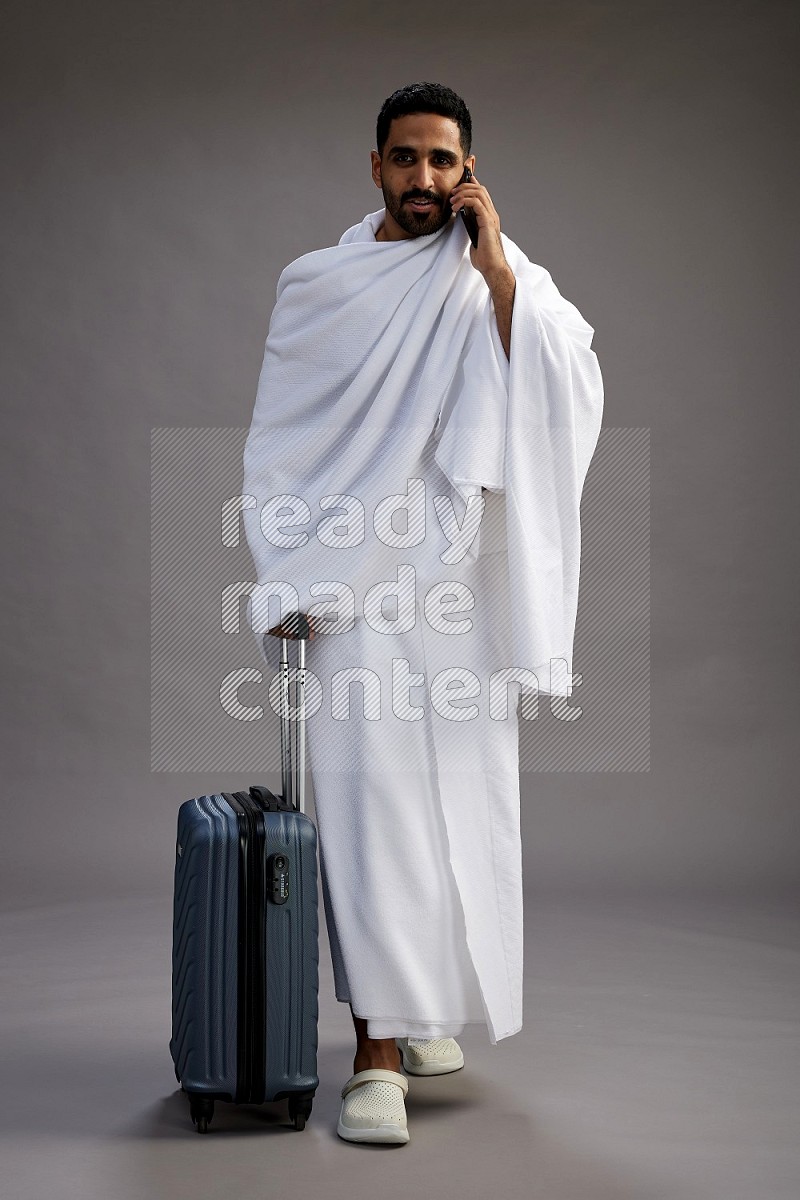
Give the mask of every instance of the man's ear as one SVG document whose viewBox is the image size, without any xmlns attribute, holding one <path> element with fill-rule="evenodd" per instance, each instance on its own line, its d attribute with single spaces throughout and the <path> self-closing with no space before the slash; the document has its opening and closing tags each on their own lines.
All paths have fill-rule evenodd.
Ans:
<svg viewBox="0 0 800 1200">
<path fill-rule="evenodd" d="M 373 180 L 377 187 L 381 188 L 382 184 L 381 167 L 381 159 L 379 154 L 374 149 L 371 153 L 371 172 Z"/>
<path fill-rule="evenodd" d="M 476 159 L 474 154 L 471 154 L 465 161 L 465 165 L 469 167 L 470 170 L 474 175 L 475 171 L 475 165 Z"/>
</svg>

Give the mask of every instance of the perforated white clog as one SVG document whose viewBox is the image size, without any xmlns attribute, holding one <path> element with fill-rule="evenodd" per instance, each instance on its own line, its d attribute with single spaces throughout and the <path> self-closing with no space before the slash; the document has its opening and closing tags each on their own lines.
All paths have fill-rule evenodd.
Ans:
<svg viewBox="0 0 800 1200">
<path fill-rule="evenodd" d="M 408 1090 L 408 1081 L 402 1073 L 380 1068 L 373 1068 L 359 1071 L 351 1077 L 342 1089 L 342 1106 L 337 1128 L 338 1135 L 346 1140 L 358 1142 L 408 1143 L 410 1136 L 408 1131 L 404 1100 Z"/>
<path fill-rule="evenodd" d="M 464 1065 L 464 1058 L 462 1050 L 454 1038 L 427 1039 L 408 1037 L 403 1037 L 395 1039 L 402 1057 L 402 1065 L 408 1073 L 416 1075 L 437 1075 L 451 1072 L 461 1069 Z"/>
</svg>

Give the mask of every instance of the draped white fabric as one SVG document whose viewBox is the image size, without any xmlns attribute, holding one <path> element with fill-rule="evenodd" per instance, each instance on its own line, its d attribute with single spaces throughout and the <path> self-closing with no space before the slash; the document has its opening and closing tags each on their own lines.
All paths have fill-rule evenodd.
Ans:
<svg viewBox="0 0 800 1200">
<path fill-rule="evenodd" d="M 569 695 L 580 560 L 579 500 L 603 416 L 602 380 L 591 344 L 593 330 L 541 269 L 503 234 L 503 248 L 516 277 L 510 363 L 502 349 L 488 288 L 469 260 L 469 241 L 460 219 L 428 237 L 376 243 L 382 208 L 345 233 L 337 246 L 306 254 L 289 265 L 280 277 L 244 460 L 243 494 L 254 498 L 242 517 L 260 585 L 251 598 L 250 620 L 268 664 L 275 667 L 278 642 L 261 634 L 281 616 L 271 593 L 310 615 L 319 635 L 310 643 L 308 739 L 337 996 L 368 1020 L 371 1037 L 453 1035 L 468 1021 L 486 1021 L 492 1042 L 519 1030 L 522 1020 L 522 904 L 516 711 L 520 691 Z"/>
</svg>

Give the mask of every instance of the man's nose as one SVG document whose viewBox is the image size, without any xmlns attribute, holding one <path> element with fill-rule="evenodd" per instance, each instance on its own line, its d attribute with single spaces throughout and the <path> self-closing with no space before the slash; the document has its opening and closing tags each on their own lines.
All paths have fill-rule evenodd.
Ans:
<svg viewBox="0 0 800 1200">
<path fill-rule="evenodd" d="M 429 165 L 425 162 L 419 162 L 412 173 L 411 186 L 412 189 L 424 192 L 435 192 L 435 185 L 433 172 Z"/>
</svg>

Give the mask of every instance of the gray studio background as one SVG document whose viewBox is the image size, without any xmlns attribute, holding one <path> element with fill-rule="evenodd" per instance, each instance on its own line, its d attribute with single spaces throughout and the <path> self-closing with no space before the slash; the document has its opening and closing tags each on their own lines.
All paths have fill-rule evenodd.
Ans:
<svg viewBox="0 0 800 1200">
<path fill-rule="evenodd" d="M 45 928 L 59 930 L 60 967 L 71 980 L 69 942 L 76 937 L 90 978 L 94 939 L 154 952 L 146 969 L 158 977 L 169 915 L 176 809 L 189 795 L 254 783 L 252 770 L 151 771 L 150 522 L 152 429 L 247 430 L 278 276 L 291 258 L 331 243 L 381 201 L 368 173 L 377 109 L 393 88 L 418 79 L 439 79 L 463 94 L 473 114 L 477 177 L 488 186 L 506 231 L 591 321 L 605 384 L 604 431 L 647 431 L 651 484 L 647 754 L 631 768 L 527 770 L 522 779 L 525 872 L 532 915 L 561 895 L 595 905 L 621 897 L 632 913 L 662 895 L 686 906 L 746 901 L 758 913 L 797 884 L 797 779 L 790 745 L 797 726 L 796 411 L 796 5 L 777 3 L 513 3 L 406 6 L 183 2 L 62 5 L 11 1 L 4 16 L 2 241 L 4 648 L 2 902 L 11 923 L 10 985 L 35 1004 L 27 984 L 52 957 Z M 698 1185 L 683 1192 L 616 1186 L 587 1164 L 588 1196 L 706 1195 Z M 163 1080 L 139 1080 L 142 1097 L 171 1091 L 168 1060 Z M 140 1194 L 179 1195 L 155 1169 Z M 768 1196 L 793 1195 L 784 1163 Z M 70 1195 L 81 1174 L 67 1170 L 55 1195 Z M 591 524 L 592 561 L 599 561 L 604 529 Z M 555 1168 L 546 1196 L 570 1194 Z M 35 1138 L 34 1106 L 15 1131 Z M 92 924 L 100 910 L 114 917 L 103 933 Z M 73 1067 L 62 1049 L 56 1071 L 68 1077 Z"/>
<path fill-rule="evenodd" d="M 505 229 L 592 322 L 606 389 L 604 428 L 649 428 L 651 460 L 651 768 L 649 773 L 539 773 L 523 778 L 526 865 L 535 886 L 744 886 L 789 881 L 796 857 L 793 765 L 782 749 L 796 720 L 795 689 L 783 687 L 793 663 L 795 596 L 788 516 L 794 489 L 795 370 L 786 346 L 796 285 L 790 273 L 795 193 L 790 185 L 787 8 L 766 6 L 541 5 L 492 17 L 467 5 L 404 23 L 358 3 L 282 14 L 264 5 L 116 5 L 41 9 L 37 23 L 12 4 L 5 68 L 4 315 L 6 685 L 4 891 L 14 903 L 166 884 L 176 804 L 199 789 L 246 782 L 246 774 L 153 774 L 150 770 L 150 436 L 159 427 L 248 427 L 278 274 L 292 257 L 327 244 L 381 201 L 368 173 L 376 110 L 392 88 L 416 78 L 440 77 L 465 95 L 474 115 L 477 175 L 489 185 Z"/>
</svg>

